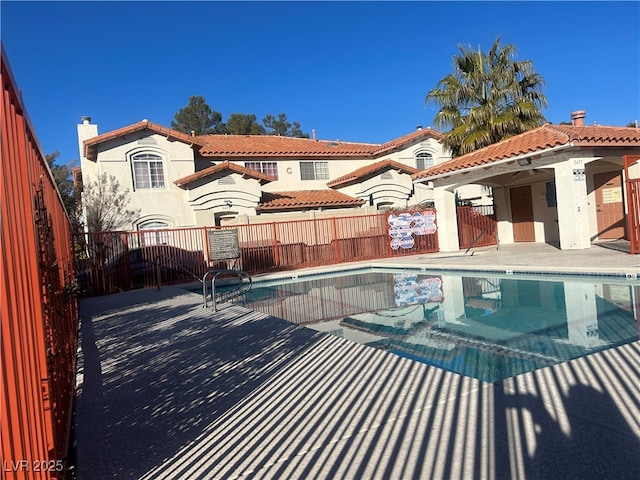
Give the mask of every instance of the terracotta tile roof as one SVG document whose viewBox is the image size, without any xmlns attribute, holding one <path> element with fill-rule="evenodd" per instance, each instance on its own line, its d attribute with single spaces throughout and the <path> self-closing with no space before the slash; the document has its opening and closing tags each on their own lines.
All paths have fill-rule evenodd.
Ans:
<svg viewBox="0 0 640 480">
<path fill-rule="evenodd" d="M 387 153 L 405 146 L 408 143 L 424 140 L 424 138 L 432 138 L 440 142 L 444 138 L 443 134 L 429 128 L 424 129 L 416 130 L 408 134 L 386 143 L 382 144 L 375 152 L 375 154 Z"/>
<path fill-rule="evenodd" d="M 548 149 L 564 147 L 599 147 L 604 146 L 627 147 L 640 147 L 640 129 L 624 127 L 590 126 L 575 126 L 546 124 L 539 127 L 470 153 L 453 159 L 417 173 L 412 176 L 413 180 L 435 178 L 446 174 L 492 164 L 502 160 L 531 155 Z"/>
<path fill-rule="evenodd" d="M 442 134 L 430 129 L 422 129 L 381 145 L 377 144 L 348 142 L 338 140 L 334 141 L 260 135 L 209 135 L 198 137 L 201 142 L 205 144 L 200 150 L 200 154 L 207 157 L 252 157 L 256 156 L 269 157 L 282 157 L 293 156 L 297 158 L 316 157 L 330 158 L 369 157 L 374 158 L 398 149 L 410 142 L 417 142 L 424 138 L 434 138 L 438 140 L 442 139 Z"/>
<path fill-rule="evenodd" d="M 96 161 L 99 144 L 128 134 L 147 129 L 153 132 L 164 136 L 169 139 L 181 141 L 190 145 L 202 146 L 201 137 L 193 136 L 165 127 L 147 120 L 143 121 L 105 133 L 101 135 L 88 139 L 83 142 L 84 152 L 84 156 L 92 161 Z"/>
<path fill-rule="evenodd" d="M 214 166 L 202 170 L 179 179 L 174 182 L 178 187 L 183 187 L 195 181 L 226 170 L 259 180 L 262 185 L 276 180 L 276 178 L 270 175 L 245 167 L 226 161 Z"/>
<path fill-rule="evenodd" d="M 365 177 L 374 175 L 382 171 L 386 171 L 391 169 L 396 170 L 401 173 L 409 174 L 410 175 L 419 172 L 419 170 L 392 160 L 386 159 L 358 169 L 346 175 L 337 178 L 327 183 L 327 186 L 334 188 L 344 187 L 358 182 Z"/>
<path fill-rule="evenodd" d="M 235 157 L 274 156 L 281 157 L 286 156 L 307 157 L 338 157 L 361 156 L 370 154 L 376 146 L 372 144 L 307 139 L 290 137 L 261 135 L 206 135 L 198 138 L 204 145 L 200 150 L 200 155 L 208 157 L 214 156 Z"/>
<path fill-rule="evenodd" d="M 429 128 L 415 131 L 394 140 L 381 144 L 350 142 L 339 140 L 322 140 L 266 135 L 209 135 L 191 136 L 146 120 L 112 131 L 84 141 L 84 154 L 86 158 L 95 161 L 97 157 L 98 145 L 103 142 L 121 137 L 131 133 L 147 129 L 171 139 L 181 141 L 198 148 L 201 155 L 205 157 L 221 157 L 250 158 L 258 156 L 265 157 L 328 158 L 376 158 L 401 148 L 410 142 L 417 142 L 425 138 L 443 139 L 443 135 Z"/>
<path fill-rule="evenodd" d="M 355 198 L 344 194 L 335 190 L 328 189 L 326 190 L 283 191 L 277 192 L 264 192 L 261 203 L 256 209 L 258 211 L 283 210 L 298 210 L 306 208 L 333 207 L 355 207 L 364 204 L 364 200 Z"/>
</svg>

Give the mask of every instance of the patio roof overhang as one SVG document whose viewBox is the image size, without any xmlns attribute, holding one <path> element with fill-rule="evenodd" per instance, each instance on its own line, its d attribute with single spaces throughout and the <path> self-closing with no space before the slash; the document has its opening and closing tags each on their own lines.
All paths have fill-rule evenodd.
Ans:
<svg viewBox="0 0 640 480">
<path fill-rule="evenodd" d="M 534 162 L 575 148 L 573 142 L 570 143 L 530 152 L 520 155 L 507 158 L 460 168 L 456 170 L 442 171 L 413 180 L 413 184 L 432 182 L 435 184 L 455 184 L 459 186 L 478 182 L 483 179 L 490 177 L 494 177 L 508 173 L 514 173 L 524 171 L 530 171 L 540 168 L 546 167 L 546 165 L 535 164 Z M 433 170 L 439 170 L 436 165 Z"/>
</svg>

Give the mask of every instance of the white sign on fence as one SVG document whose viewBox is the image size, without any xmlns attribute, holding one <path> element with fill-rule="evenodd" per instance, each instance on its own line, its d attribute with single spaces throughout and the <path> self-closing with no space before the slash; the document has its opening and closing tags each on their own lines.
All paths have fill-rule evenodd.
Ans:
<svg viewBox="0 0 640 480">
<path fill-rule="evenodd" d="M 389 234 L 391 238 L 391 248 L 395 250 L 400 248 L 409 249 L 415 245 L 414 235 L 427 235 L 435 233 L 437 229 L 435 211 L 431 210 L 421 212 L 394 214 L 389 215 L 388 219 L 389 227 Z"/>
</svg>

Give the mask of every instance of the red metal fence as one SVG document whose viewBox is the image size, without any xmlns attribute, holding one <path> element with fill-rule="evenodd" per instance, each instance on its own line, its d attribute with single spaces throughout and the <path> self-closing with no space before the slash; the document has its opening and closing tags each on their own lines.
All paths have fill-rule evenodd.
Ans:
<svg viewBox="0 0 640 480">
<path fill-rule="evenodd" d="M 209 268 L 236 268 L 253 274 L 263 272 L 284 270 L 438 251 L 437 237 L 434 224 L 433 232 L 421 229 L 420 216 L 435 221 L 435 211 L 409 213 L 403 229 L 392 230 L 388 214 L 383 214 L 242 225 L 125 232 L 98 232 L 75 235 L 76 249 L 81 253 L 77 260 L 78 276 L 81 288 L 86 294 L 100 294 L 140 287 L 156 286 L 154 262 L 160 260 L 161 283 L 180 282 L 194 279 L 173 264 L 183 265 L 200 279 Z M 238 250 L 231 249 L 226 257 L 216 250 L 226 237 L 235 239 Z M 398 238 L 406 239 L 405 243 L 393 241 L 396 230 Z"/>
<path fill-rule="evenodd" d="M 2 297 L 1 315 L 0 398 L 2 479 L 33 478 L 64 478 L 68 453 L 74 391 L 77 324 L 77 300 L 71 290 L 74 280 L 71 228 L 64 207 L 47 163 L 38 143 L 11 73 L 4 49 L 2 49 L 1 72 L 2 88 L 0 186 L 2 220 L 0 286 Z"/>
<path fill-rule="evenodd" d="M 629 213 L 628 211 L 629 219 L 629 228 L 630 250 L 631 254 L 640 254 L 640 179 L 628 180 Z"/>
<path fill-rule="evenodd" d="M 457 213 L 459 244 L 461 249 L 466 249 L 472 246 L 476 247 L 483 246 L 496 245 L 497 241 L 496 230 L 497 223 L 493 205 L 486 206 L 461 206 L 457 207 Z"/>
<path fill-rule="evenodd" d="M 626 182 L 626 188 L 628 207 L 628 237 L 630 241 L 630 254 L 640 254 L 640 178 L 631 179 L 630 174 L 631 166 L 640 160 L 640 156 L 632 155 L 624 156 L 624 167 Z"/>
</svg>

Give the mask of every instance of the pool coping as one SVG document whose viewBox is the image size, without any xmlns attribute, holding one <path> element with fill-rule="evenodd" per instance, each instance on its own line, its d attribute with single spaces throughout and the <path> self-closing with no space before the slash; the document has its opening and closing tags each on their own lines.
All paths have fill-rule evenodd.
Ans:
<svg viewBox="0 0 640 480">
<path fill-rule="evenodd" d="M 464 267 L 453 265 L 426 265 L 410 266 L 398 262 L 373 260 L 375 261 L 320 266 L 288 271 L 263 273 L 252 275 L 253 284 L 265 281 L 271 281 L 283 279 L 292 280 L 337 273 L 345 273 L 377 269 L 407 270 L 428 273 L 464 273 L 497 274 L 508 276 L 543 276 L 547 275 L 556 277 L 605 278 L 634 282 L 640 280 L 640 274 L 631 268 L 620 271 L 614 271 L 606 269 L 583 268 L 569 267 L 565 268 L 553 267 L 519 267 L 515 266 L 505 267 L 474 266 Z"/>
</svg>

